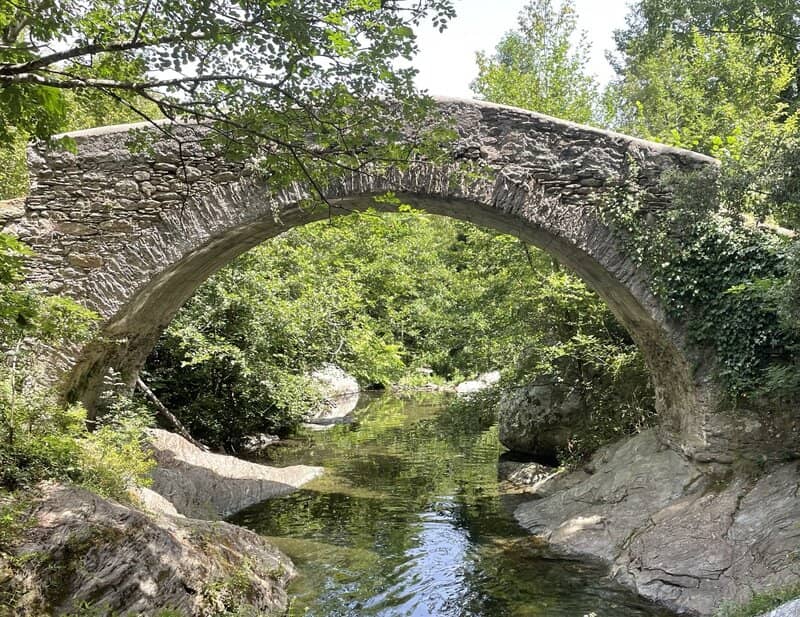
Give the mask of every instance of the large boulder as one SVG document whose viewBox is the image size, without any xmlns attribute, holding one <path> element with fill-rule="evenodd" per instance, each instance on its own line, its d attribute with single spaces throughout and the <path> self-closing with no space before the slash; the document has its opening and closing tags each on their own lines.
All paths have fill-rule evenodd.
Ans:
<svg viewBox="0 0 800 617">
<path fill-rule="evenodd" d="M 598 450 L 584 469 L 556 476 L 536 489 L 536 499 L 520 505 L 514 513 L 520 524 L 560 553 L 606 560 L 614 578 L 644 596 L 682 614 L 712 616 L 723 601 L 746 602 L 753 593 L 792 584 L 800 578 L 800 501 L 797 497 L 800 462 L 783 463 L 756 477 L 715 476 L 661 443 L 653 429 L 629 439 Z"/>
<path fill-rule="evenodd" d="M 10 576 L 0 580 L 0 617 L 36 617 L 76 612 L 87 602 L 93 614 L 126 616 L 155 615 L 168 608 L 188 617 L 203 617 L 214 614 L 233 614 L 237 609 L 250 611 L 254 614 L 283 614 L 287 604 L 286 584 L 295 573 L 295 568 L 287 557 L 253 532 L 227 523 L 195 520 L 178 515 L 159 514 L 149 515 L 131 507 L 104 499 L 83 489 L 59 485 L 45 485 L 29 509 L 30 523 L 17 540 L 4 569 L 0 551 L 0 574 L 5 570 Z"/>
<path fill-rule="evenodd" d="M 154 429 L 149 431 L 150 439 L 157 465 L 152 473 L 153 483 L 151 489 L 172 503 L 179 513 L 195 518 L 212 519 L 224 518 L 248 506 L 270 498 L 288 494 L 321 474 L 324 468 L 299 465 L 280 468 L 262 465 L 223 455 L 203 451 L 180 436 L 163 430 Z"/>
<path fill-rule="evenodd" d="M 314 425 L 331 426 L 340 422 L 356 408 L 359 398 L 360 388 L 356 379 L 334 364 L 327 363 L 311 373 L 311 379 L 322 395 L 323 399 L 321 407 L 309 416 L 307 423 Z"/>
<path fill-rule="evenodd" d="M 506 391 L 500 399 L 497 406 L 499 437 L 501 443 L 514 452 L 524 453 L 536 460 L 552 464 L 558 461 L 559 455 L 568 450 L 570 441 L 576 430 L 585 424 L 589 415 L 583 398 L 576 388 L 570 389 L 542 379 L 527 386 L 512 388 Z"/>
<path fill-rule="evenodd" d="M 458 384 L 455 389 L 459 395 L 468 395 L 476 393 L 495 385 L 500 381 L 501 377 L 500 371 L 494 370 L 479 375 L 474 379 L 465 381 Z"/>
</svg>

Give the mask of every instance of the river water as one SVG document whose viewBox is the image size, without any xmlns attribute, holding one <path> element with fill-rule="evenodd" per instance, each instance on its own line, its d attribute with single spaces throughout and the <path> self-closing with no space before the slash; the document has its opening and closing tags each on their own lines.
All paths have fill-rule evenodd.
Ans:
<svg viewBox="0 0 800 617">
<path fill-rule="evenodd" d="M 267 457 L 270 464 L 308 464 L 325 466 L 326 475 L 287 497 L 270 500 L 237 514 L 232 520 L 269 538 L 295 561 L 301 574 L 289 589 L 294 598 L 288 615 L 310 617 L 585 617 L 664 617 L 671 615 L 644 602 L 608 581 L 599 565 L 556 558 L 524 532 L 512 519 L 514 496 L 504 495 L 497 478 L 498 458 L 502 451 L 495 426 L 483 426 L 479 418 L 450 410 L 442 396 L 424 395 L 402 398 L 388 394 L 363 400 L 354 414 L 354 422 L 323 432 L 311 432 L 273 449 Z"/>
</svg>

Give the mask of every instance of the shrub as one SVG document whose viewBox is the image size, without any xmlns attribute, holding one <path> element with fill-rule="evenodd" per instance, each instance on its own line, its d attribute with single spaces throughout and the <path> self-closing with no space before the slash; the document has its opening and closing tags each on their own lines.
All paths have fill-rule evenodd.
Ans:
<svg viewBox="0 0 800 617">
<path fill-rule="evenodd" d="M 128 404 L 117 404 L 93 432 L 88 429 L 85 409 L 77 405 L 66 406 L 59 403 L 51 391 L 35 389 L 14 393 L 7 375 L 0 382 L 0 485 L 10 490 L 27 488 L 43 480 L 76 483 L 101 495 L 122 501 L 128 500 L 128 486 L 147 484 L 154 463 L 146 446 L 145 428 L 153 421 L 145 412 Z"/>
</svg>

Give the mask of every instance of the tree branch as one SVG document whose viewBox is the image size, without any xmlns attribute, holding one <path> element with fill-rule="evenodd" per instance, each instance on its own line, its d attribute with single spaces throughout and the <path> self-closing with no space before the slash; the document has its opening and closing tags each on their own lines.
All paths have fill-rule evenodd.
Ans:
<svg viewBox="0 0 800 617">
<path fill-rule="evenodd" d="M 182 437 L 197 447 L 204 451 L 209 451 L 208 447 L 193 438 L 177 417 L 168 410 L 147 385 L 141 377 L 137 377 L 136 386 L 140 389 L 147 399 L 153 404 L 157 411 L 157 415 L 174 431 Z"/>
<path fill-rule="evenodd" d="M 148 0 L 139 18 L 138 22 L 131 40 L 132 43 L 138 43 L 139 37 L 144 21 L 144 20 L 148 13 L 151 5 L 152 0 Z"/>
<path fill-rule="evenodd" d="M 0 64 L 0 75 L 14 75 L 32 72 L 57 63 L 89 55 L 94 55 L 102 53 L 116 53 L 143 49 L 149 47 L 156 47 L 164 45 L 210 40 L 214 37 L 211 33 L 195 34 L 180 33 L 182 34 L 161 37 L 152 41 L 133 40 L 122 43 L 98 43 L 86 45 L 50 54 L 27 62 L 15 64 Z"/>
</svg>

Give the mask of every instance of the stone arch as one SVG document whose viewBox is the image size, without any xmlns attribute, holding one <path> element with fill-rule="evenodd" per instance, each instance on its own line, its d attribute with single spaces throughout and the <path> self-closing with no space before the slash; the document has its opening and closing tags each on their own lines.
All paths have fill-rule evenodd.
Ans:
<svg viewBox="0 0 800 617">
<path fill-rule="evenodd" d="M 92 405 L 110 368 L 132 381 L 157 339 L 180 306 L 204 280 L 236 256 L 287 229 L 328 215 L 327 210 L 304 210 L 307 189 L 299 185 L 275 194 L 242 164 L 232 163 L 195 143 L 183 146 L 179 155 L 174 141 L 159 141 L 150 153 L 133 153 L 127 146 L 130 125 L 72 133 L 77 153 L 39 149 L 30 151 L 31 191 L 22 214 L 8 229 L 33 246 L 37 256 L 31 277 L 51 291 L 70 294 L 102 315 L 102 337 L 76 352 L 65 364 L 65 390 Z M 702 354 L 687 344 L 683 324 L 670 319 L 648 285 L 648 274 L 626 257 L 620 236 L 597 217 L 596 199 L 614 188 L 634 183 L 645 198 L 647 207 L 661 208 L 670 198 L 658 181 L 664 169 L 692 170 L 715 164 L 708 157 L 507 107 L 469 101 L 440 100 L 440 109 L 454 120 L 459 136 L 451 161 L 435 165 L 421 163 L 403 171 L 349 175 L 328 188 L 327 198 L 341 212 L 376 207 L 374 197 L 391 190 L 406 202 L 429 212 L 453 217 L 512 234 L 543 249 L 580 275 L 607 303 L 641 349 L 653 375 L 658 409 L 667 439 L 691 455 L 714 457 L 717 446 L 707 428 L 713 393 L 705 375 L 696 366 Z M 458 161 L 466 158 L 481 161 L 488 174 L 477 177 L 458 173 Z"/>
</svg>

